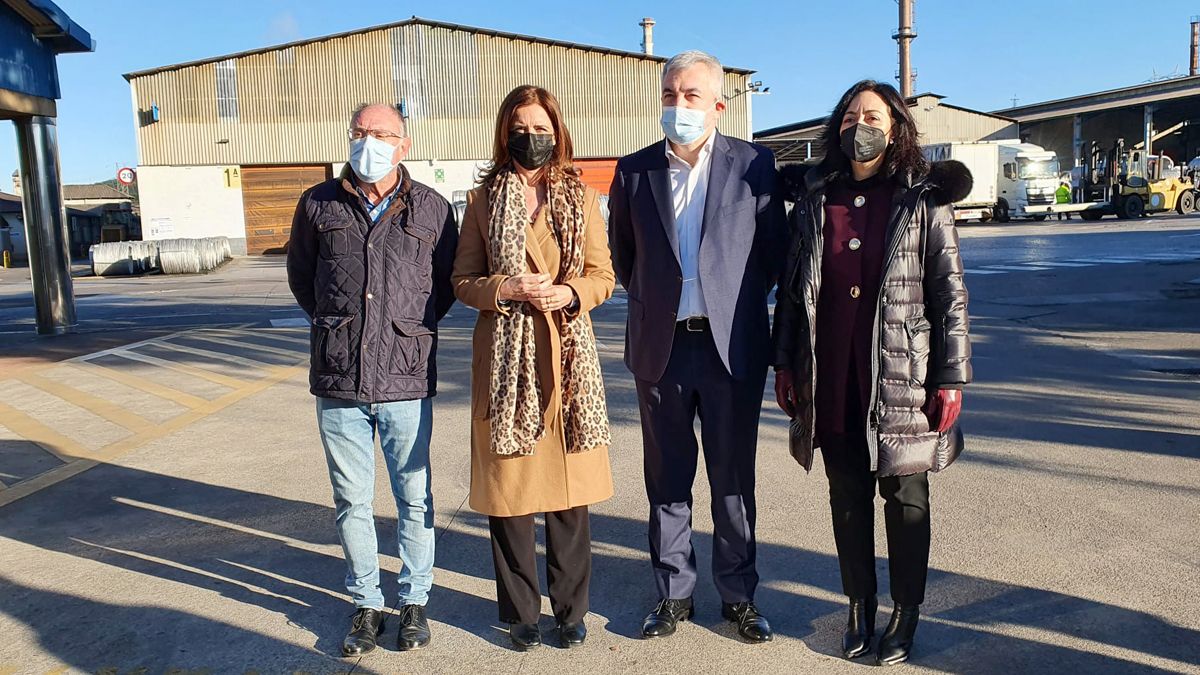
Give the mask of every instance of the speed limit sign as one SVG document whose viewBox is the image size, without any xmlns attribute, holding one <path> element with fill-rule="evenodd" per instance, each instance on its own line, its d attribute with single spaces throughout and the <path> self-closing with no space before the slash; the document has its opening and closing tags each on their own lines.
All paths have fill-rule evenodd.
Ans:
<svg viewBox="0 0 1200 675">
<path fill-rule="evenodd" d="M 117 180 L 123 185 L 130 185 L 134 183 L 136 176 L 136 172 L 131 168 L 125 167 L 127 168 L 121 168 L 117 173 Z"/>
</svg>

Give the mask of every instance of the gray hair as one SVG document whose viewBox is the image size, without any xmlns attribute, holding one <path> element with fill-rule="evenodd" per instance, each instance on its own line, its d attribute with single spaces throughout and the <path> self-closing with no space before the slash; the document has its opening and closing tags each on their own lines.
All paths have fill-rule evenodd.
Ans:
<svg viewBox="0 0 1200 675">
<path fill-rule="evenodd" d="M 710 82 L 713 94 L 719 100 L 723 93 L 724 70 L 719 60 L 713 56 L 698 50 L 688 50 L 675 55 L 666 62 L 662 76 L 663 84 L 672 72 L 683 70 L 695 65 L 704 65 L 710 72 Z"/>
<path fill-rule="evenodd" d="M 392 113 L 398 120 L 402 135 L 407 136 L 407 127 L 406 122 L 398 106 L 385 103 L 360 103 L 353 110 L 350 122 L 352 127 L 361 114 L 369 108 L 381 108 L 386 109 Z"/>
</svg>

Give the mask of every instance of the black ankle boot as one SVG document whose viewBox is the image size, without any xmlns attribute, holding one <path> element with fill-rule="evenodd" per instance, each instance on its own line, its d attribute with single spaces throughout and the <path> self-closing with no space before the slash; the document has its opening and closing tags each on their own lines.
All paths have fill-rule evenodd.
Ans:
<svg viewBox="0 0 1200 675">
<path fill-rule="evenodd" d="M 878 607 L 876 596 L 871 596 L 867 598 L 850 598 L 848 622 L 842 640 L 843 655 L 848 659 L 853 659 L 867 654 L 870 650 L 875 627 L 875 619 Z"/>
<path fill-rule="evenodd" d="M 907 606 L 896 604 L 890 622 L 884 634 L 880 639 L 877 660 L 878 665 L 884 666 L 902 663 L 908 660 L 919 618 L 919 605 L 911 605 Z"/>
</svg>

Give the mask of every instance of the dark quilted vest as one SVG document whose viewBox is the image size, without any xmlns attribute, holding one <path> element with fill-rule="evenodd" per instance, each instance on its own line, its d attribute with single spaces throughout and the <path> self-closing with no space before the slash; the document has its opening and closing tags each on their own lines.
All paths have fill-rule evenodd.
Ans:
<svg viewBox="0 0 1200 675">
<path fill-rule="evenodd" d="M 343 178 L 329 180 L 306 191 L 298 205 L 289 257 L 289 279 L 296 297 L 312 318 L 310 387 L 313 395 L 364 402 L 385 402 L 423 398 L 435 394 L 437 321 L 453 301 L 449 285 L 449 265 L 442 251 L 456 242 L 440 240 L 457 235 L 447 201 L 429 188 L 405 177 L 388 211 L 374 225 L 350 183 Z"/>
</svg>

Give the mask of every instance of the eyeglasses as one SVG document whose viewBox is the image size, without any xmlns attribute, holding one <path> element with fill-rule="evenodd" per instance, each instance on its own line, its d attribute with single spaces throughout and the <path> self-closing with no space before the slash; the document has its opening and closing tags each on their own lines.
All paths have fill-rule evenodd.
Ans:
<svg viewBox="0 0 1200 675">
<path fill-rule="evenodd" d="M 373 129 L 369 130 L 360 128 L 351 128 L 346 131 L 348 140 L 359 140 L 369 135 L 380 141 L 392 142 L 392 139 L 403 139 L 403 135 L 380 129 Z"/>
</svg>

